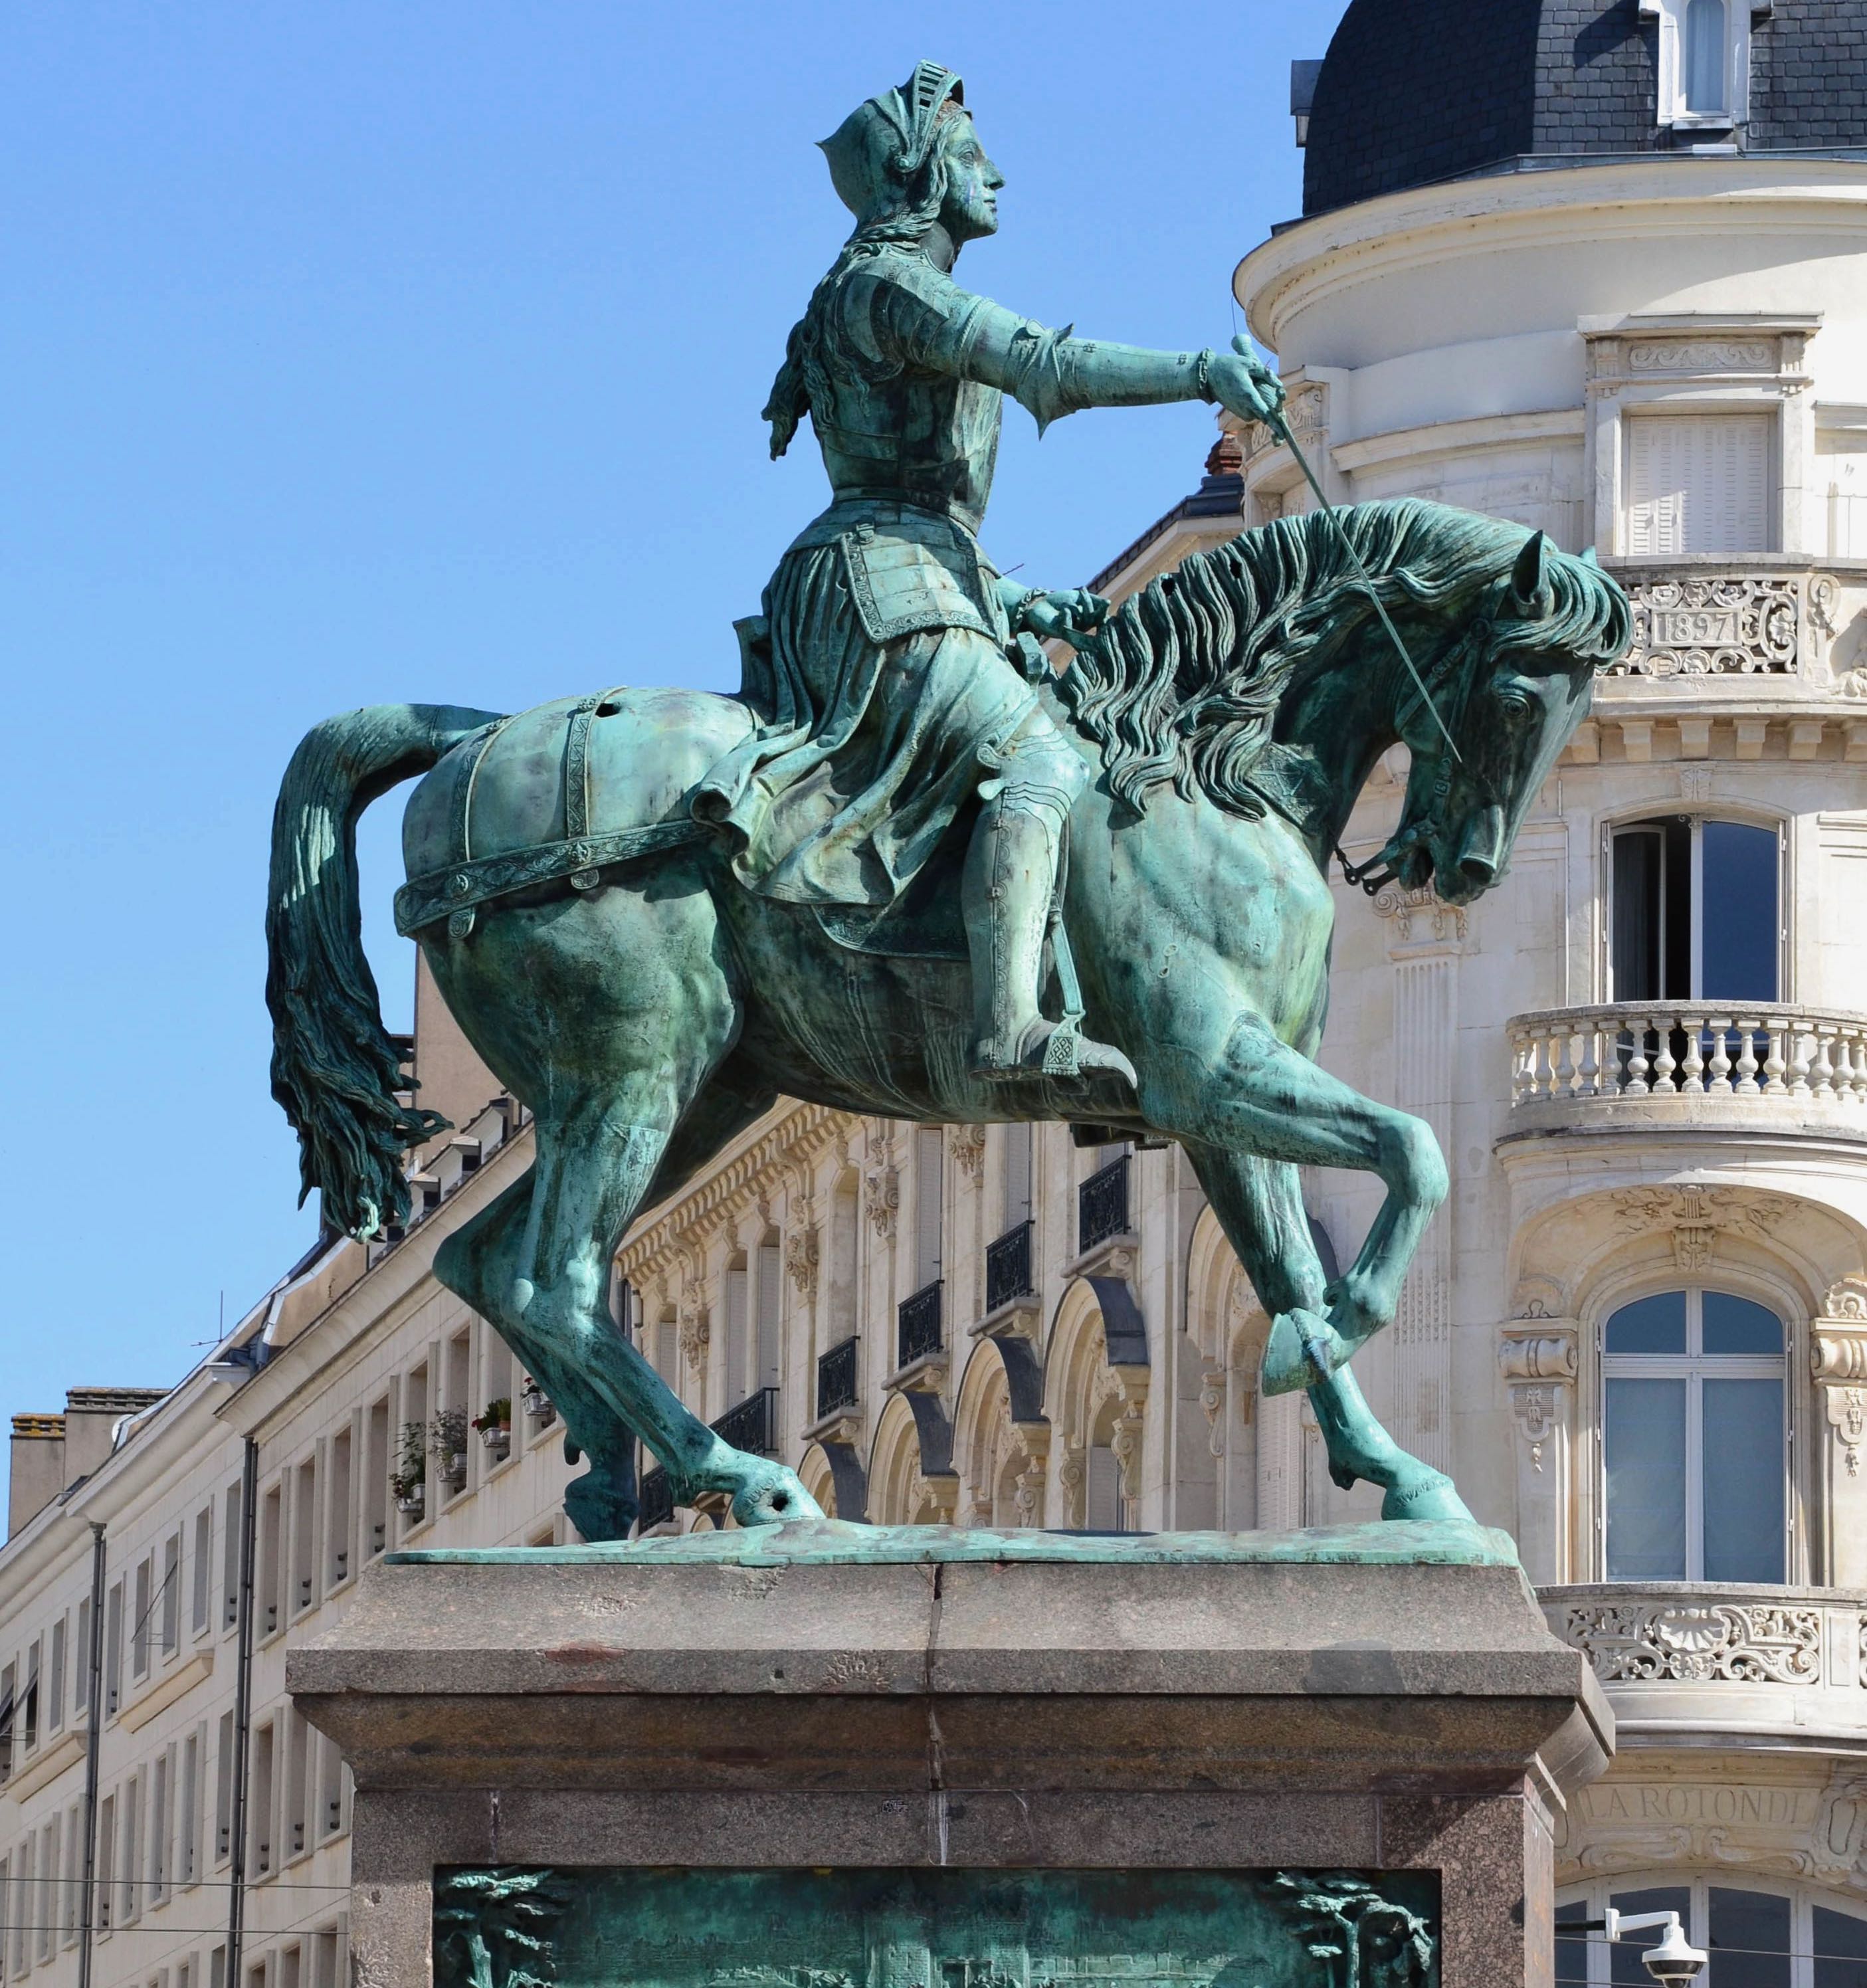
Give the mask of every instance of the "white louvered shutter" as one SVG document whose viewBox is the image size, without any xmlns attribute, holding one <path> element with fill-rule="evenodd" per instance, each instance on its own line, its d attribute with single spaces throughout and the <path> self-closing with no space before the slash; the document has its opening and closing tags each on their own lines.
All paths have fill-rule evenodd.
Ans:
<svg viewBox="0 0 1867 1988">
<path fill-rule="evenodd" d="M 725 1288 L 727 1319 L 726 1386 L 729 1405 L 736 1404 L 746 1392 L 748 1273 L 744 1266 L 727 1270 Z"/>
<path fill-rule="evenodd" d="M 1775 423 L 1771 414 L 1630 416 L 1626 421 L 1626 553 L 1632 556 L 1665 556 L 1691 553 L 1739 553 L 1768 549 L 1770 472 Z"/>
<path fill-rule="evenodd" d="M 1004 1128 L 1004 1185 L 1002 1228 L 1005 1232 L 1017 1228 L 1032 1216 L 1033 1127 L 1027 1122 L 1010 1124 Z"/>
</svg>

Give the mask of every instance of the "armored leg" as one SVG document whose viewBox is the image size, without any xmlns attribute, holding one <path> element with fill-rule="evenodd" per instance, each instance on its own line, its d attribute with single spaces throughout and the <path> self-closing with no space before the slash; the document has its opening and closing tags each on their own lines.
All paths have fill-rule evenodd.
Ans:
<svg viewBox="0 0 1867 1988">
<path fill-rule="evenodd" d="M 1044 947 L 1056 890 L 1064 826 L 1087 775 L 1081 759 L 1048 725 L 1023 733 L 1005 752 L 1003 775 L 985 789 L 988 796 L 969 850 L 963 879 L 965 919 L 974 978 L 976 1075 L 1006 1080 L 1040 1073 L 1054 1078 L 1113 1070 L 1135 1084 L 1133 1067 L 1119 1050 L 1084 1038 L 1071 1019 L 1060 1024 L 1043 1016 L 1040 1006 Z"/>
</svg>

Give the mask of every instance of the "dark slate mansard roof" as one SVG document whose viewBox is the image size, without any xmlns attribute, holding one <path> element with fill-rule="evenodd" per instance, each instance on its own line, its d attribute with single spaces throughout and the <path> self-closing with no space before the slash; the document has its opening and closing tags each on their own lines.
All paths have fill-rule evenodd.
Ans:
<svg viewBox="0 0 1867 1988">
<path fill-rule="evenodd" d="M 1638 0 L 1351 0 L 1317 78 L 1309 113 L 1303 201 L 1306 216 L 1412 187 L 1483 172 L 1673 150 L 1673 135 L 1656 124 L 1656 20 L 1641 18 Z M 1867 0 L 1776 0 L 1766 12 L 1758 0 L 1726 0 L 1753 12 L 1749 119 L 1737 137 L 1747 152 L 1852 152 L 1867 147 Z"/>
</svg>

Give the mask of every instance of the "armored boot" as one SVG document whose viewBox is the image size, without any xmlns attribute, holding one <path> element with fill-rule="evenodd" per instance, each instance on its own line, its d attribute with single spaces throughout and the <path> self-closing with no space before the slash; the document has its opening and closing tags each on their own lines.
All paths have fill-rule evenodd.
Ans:
<svg viewBox="0 0 1867 1988">
<path fill-rule="evenodd" d="M 1073 1016 L 1058 1023 L 1043 1016 L 1039 1005 L 1044 945 L 1050 923 L 1068 795 L 1008 780 L 984 807 L 971 843 L 964 873 L 965 917 L 975 988 L 975 1076 L 999 1080 L 1040 1076 L 1057 1080 L 1114 1073 L 1133 1088 L 1138 1081 L 1131 1063 L 1120 1050 L 1083 1036 Z"/>
</svg>

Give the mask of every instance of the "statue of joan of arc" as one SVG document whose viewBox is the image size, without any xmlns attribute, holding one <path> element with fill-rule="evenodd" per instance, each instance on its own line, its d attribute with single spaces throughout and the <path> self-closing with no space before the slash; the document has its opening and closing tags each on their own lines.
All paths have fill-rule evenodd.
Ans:
<svg viewBox="0 0 1867 1988">
<path fill-rule="evenodd" d="M 866 102 L 824 144 L 834 187 L 857 225 L 792 333 L 766 413 L 776 457 L 809 414 L 834 490 L 834 502 L 791 543 L 764 595 L 764 625 L 742 624 L 746 698 L 763 721 L 756 733 L 708 774 L 694 809 L 728 831 L 741 882 L 773 899 L 817 907 L 887 910 L 979 801 L 962 871 L 964 925 L 974 980 L 976 1073 L 989 1077 L 1132 1071 L 1122 1053 L 1044 1018 L 1039 1005 L 1043 958 L 1066 820 L 1090 769 L 1046 713 L 1015 655 L 1020 633 L 1090 640 L 1108 605 L 1085 591 L 1033 590 L 1003 579 L 979 545 L 1006 394 L 1045 425 L 1077 409 L 1206 399 L 1249 419 L 1281 404 L 1281 387 L 1257 360 L 1229 352 L 1160 353 L 1077 338 L 1035 323 L 958 286 L 952 271 L 965 242 L 996 232 L 1001 176 L 979 142 L 956 74 L 923 62 L 903 86 Z"/>
</svg>

